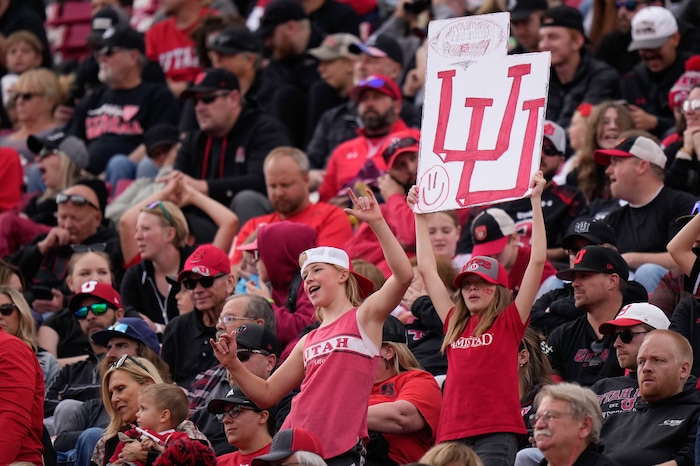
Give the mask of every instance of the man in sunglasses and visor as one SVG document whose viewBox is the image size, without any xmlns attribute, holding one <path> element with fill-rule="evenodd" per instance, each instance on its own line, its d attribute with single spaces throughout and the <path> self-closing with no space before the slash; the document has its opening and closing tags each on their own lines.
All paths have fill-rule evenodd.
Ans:
<svg viewBox="0 0 700 466">
<path fill-rule="evenodd" d="M 656 329 L 668 329 L 670 322 L 661 309 L 649 303 L 632 303 L 623 307 L 615 318 L 600 325 L 599 330 L 603 335 L 615 335 L 614 345 L 619 366 L 627 371 L 626 375 L 601 379 L 590 388 L 598 395 L 602 411 L 603 418 L 616 413 L 632 411 L 638 397 L 637 364 L 637 357 L 639 349 L 644 339 L 649 332 Z"/>
<path fill-rule="evenodd" d="M 163 337 L 161 357 L 170 365 L 173 381 L 184 388 L 188 388 L 196 375 L 218 363 L 209 344 L 209 338 L 216 338 L 216 325 L 226 300 L 233 292 L 235 285 L 227 255 L 217 247 L 208 244 L 198 247 L 188 258 L 178 276 L 178 280 L 189 294 L 194 306 L 194 311 L 174 318 L 167 324 Z"/>
</svg>

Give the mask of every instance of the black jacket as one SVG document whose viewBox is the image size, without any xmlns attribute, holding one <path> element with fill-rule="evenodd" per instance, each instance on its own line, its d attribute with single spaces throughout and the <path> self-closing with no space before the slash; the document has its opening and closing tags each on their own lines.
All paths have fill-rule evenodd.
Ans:
<svg viewBox="0 0 700 466">
<path fill-rule="evenodd" d="M 81 401 L 85 401 L 100 397 L 100 391 L 101 381 L 99 373 L 99 363 L 102 357 L 99 357 L 91 353 L 87 359 L 65 366 L 58 374 L 48 389 L 46 394 L 44 407 L 45 411 L 44 416 L 47 417 L 53 414 L 54 409 L 59 402 L 64 399 L 75 399 Z"/>
<path fill-rule="evenodd" d="M 553 67 L 550 74 L 549 90 L 546 115 L 548 120 L 554 121 L 564 128 L 568 128 L 574 112 L 581 103 L 597 104 L 606 99 L 613 99 L 618 96 L 619 76 L 615 70 L 604 63 L 592 57 L 590 53 L 582 48 L 581 53 L 581 61 L 572 81 L 566 84 L 561 84 Z"/>
<path fill-rule="evenodd" d="M 254 108 L 244 106 L 234 126 L 224 140 L 214 138 L 201 130 L 193 131 L 187 135 L 177 155 L 174 168 L 196 179 L 207 180 L 210 197 L 228 206 L 235 194 L 244 190 L 253 190 L 265 194 L 266 190 L 263 172 L 263 162 L 268 153 L 276 147 L 290 145 L 288 135 L 280 122 Z"/>
<path fill-rule="evenodd" d="M 595 445 L 589 445 L 581 454 L 571 466 L 619 466 L 619 464 L 606 456 L 601 452 L 599 447 Z M 546 458 L 539 463 L 540 466 L 547 466 L 548 462 Z"/>
</svg>

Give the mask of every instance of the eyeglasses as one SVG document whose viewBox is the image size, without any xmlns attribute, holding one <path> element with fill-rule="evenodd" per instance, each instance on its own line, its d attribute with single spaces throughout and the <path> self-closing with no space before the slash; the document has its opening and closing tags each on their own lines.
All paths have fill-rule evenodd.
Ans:
<svg viewBox="0 0 700 466">
<path fill-rule="evenodd" d="M 79 206 L 88 205 L 99 211 L 101 209 L 94 204 L 84 196 L 80 195 L 69 195 L 61 193 L 56 195 L 56 203 L 60 205 L 71 201 L 74 205 Z"/>
<path fill-rule="evenodd" d="M 10 316 L 14 311 L 17 307 L 14 303 L 8 303 L 0 305 L 0 313 L 4 316 Z"/>
<path fill-rule="evenodd" d="M 564 155 L 556 149 L 557 148 L 552 145 L 546 144 L 542 144 L 542 152 L 544 155 L 551 156 L 559 156 Z"/>
<path fill-rule="evenodd" d="M 150 374 L 149 370 L 136 359 L 128 354 L 124 354 L 116 362 L 109 366 L 109 370 L 117 369 L 121 368 L 127 361 L 133 362 L 135 364 L 145 371 L 145 372 Z"/>
<path fill-rule="evenodd" d="M 629 328 L 625 328 L 615 332 L 615 335 L 620 338 L 623 343 L 628 344 L 632 341 L 635 335 L 650 333 L 648 331 L 638 332 L 632 332 Z"/>
<path fill-rule="evenodd" d="M 646 2 L 638 2 L 631 0 L 621 1 L 619 0 L 615 2 L 615 5 L 618 10 L 619 9 L 623 7 L 629 11 L 633 11 L 640 5 L 646 4 Z"/>
<path fill-rule="evenodd" d="M 603 362 L 602 357 L 602 353 L 604 349 L 604 342 L 593 341 L 590 346 L 590 348 L 594 355 L 589 361 L 587 367 L 592 370 L 596 372 L 599 370 Z"/>
<path fill-rule="evenodd" d="M 30 100 L 34 97 L 40 96 L 44 94 L 31 92 L 26 92 L 24 93 L 17 93 L 12 96 L 12 98 L 15 102 L 19 100 L 29 101 Z"/>
<path fill-rule="evenodd" d="M 393 142 L 386 148 L 382 154 L 384 161 L 388 163 L 391 158 L 398 150 L 417 145 L 419 142 L 416 138 L 412 137 L 404 137 Z"/>
<path fill-rule="evenodd" d="M 113 56 L 116 52 L 128 50 L 120 47 L 110 46 L 106 46 L 96 51 L 98 52 L 95 53 L 99 56 L 104 56 L 109 57 Z"/>
<path fill-rule="evenodd" d="M 242 348 L 237 349 L 237 357 L 241 362 L 245 362 L 249 360 L 252 354 L 260 354 L 264 356 L 269 356 L 270 354 L 269 352 L 262 350 Z"/>
<path fill-rule="evenodd" d="M 170 214 L 167 210 L 163 202 L 159 200 L 157 200 L 147 206 L 147 209 L 152 210 L 156 208 L 157 207 L 159 207 L 164 216 L 168 222 L 171 226 L 175 227 L 175 226 L 174 222 Z"/>
<path fill-rule="evenodd" d="M 96 303 L 91 305 L 82 307 L 73 312 L 77 319 L 82 320 L 86 319 L 90 310 L 95 316 L 99 316 L 105 314 L 111 307 L 106 303 Z"/>
<path fill-rule="evenodd" d="M 193 98 L 196 104 L 200 102 L 201 102 L 206 105 L 208 105 L 212 103 L 219 98 L 227 95 L 230 94 L 230 90 L 225 92 L 220 92 L 203 96 L 196 96 Z"/>
<path fill-rule="evenodd" d="M 87 245 L 79 244 L 71 245 L 71 249 L 72 249 L 74 253 L 101 252 L 104 252 L 106 249 L 106 243 L 97 243 L 95 244 Z"/>
<path fill-rule="evenodd" d="M 200 279 L 196 279 L 188 278 L 183 280 L 182 283 L 183 287 L 188 290 L 194 290 L 199 283 L 203 288 L 209 288 L 213 286 L 215 280 L 222 277 L 227 276 L 224 274 L 219 274 L 212 277 L 203 277 Z"/>
<path fill-rule="evenodd" d="M 234 322 L 241 320 L 251 321 L 255 320 L 255 319 L 247 317 L 243 317 L 231 315 L 226 315 L 218 318 L 217 323 L 217 324 L 221 324 L 228 325 Z"/>
<path fill-rule="evenodd" d="M 528 419 L 533 426 L 541 419 L 548 423 L 555 419 L 559 419 L 563 417 L 572 414 L 570 413 L 562 413 L 554 411 L 543 411 L 543 412 L 530 415 Z"/>
<path fill-rule="evenodd" d="M 700 99 L 688 99 L 683 102 L 682 107 L 682 113 L 685 114 L 689 112 L 690 111 L 696 112 L 696 111 L 700 110 Z"/>
<path fill-rule="evenodd" d="M 251 410 L 253 411 L 256 409 L 252 407 L 247 407 L 239 405 L 235 405 L 222 413 L 216 415 L 217 420 L 222 424 L 226 415 L 230 416 L 233 419 L 239 417 L 243 409 Z"/>
</svg>

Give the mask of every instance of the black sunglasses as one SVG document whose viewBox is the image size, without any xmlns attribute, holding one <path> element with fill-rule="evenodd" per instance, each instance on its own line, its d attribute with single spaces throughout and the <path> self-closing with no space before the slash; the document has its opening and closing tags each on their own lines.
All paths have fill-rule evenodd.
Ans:
<svg viewBox="0 0 700 466">
<path fill-rule="evenodd" d="M 623 343 L 628 344 L 632 341 L 635 335 L 650 333 L 648 331 L 636 332 L 632 332 L 629 328 L 625 328 L 615 332 L 615 335 L 620 338 Z"/>
<path fill-rule="evenodd" d="M 34 97 L 42 95 L 43 94 L 30 92 L 26 92 L 24 93 L 17 93 L 12 96 L 12 97 L 15 102 L 21 99 L 21 100 L 28 101 L 32 99 Z"/>
<path fill-rule="evenodd" d="M 252 354 L 261 354 L 264 356 L 269 356 L 270 354 L 269 352 L 262 350 L 242 348 L 238 348 L 237 351 L 237 357 L 241 362 L 245 362 L 249 360 Z"/>
<path fill-rule="evenodd" d="M 542 147 L 542 151 L 545 155 L 550 156 L 558 156 L 562 155 L 553 145 L 543 144 Z"/>
<path fill-rule="evenodd" d="M 77 244 L 70 246 L 73 252 L 76 253 L 99 252 L 104 252 L 106 249 L 106 243 L 97 243 L 89 245 Z"/>
<path fill-rule="evenodd" d="M 203 288 L 209 288 L 213 286 L 215 280 L 222 277 L 227 276 L 224 274 L 220 274 L 210 277 L 203 277 L 200 279 L 196 279 L 188 278 L 183 280 L 182 283 L 183 287 L 188 290 L 194 290 L 199 283 Z"/>
<path fill-rule="evenodd" d="M 60 205 L 60 204 L 64 204 L 70 201 L 72 203 L 77 206 L 88 205 L 99 211 L 101 209 L 94 204 L 84 196 L 80 195 L 69 195 L 61 193 L 56 195 L 56 203 Z"/>
<path fill-rule="evenodd" d="M 17 307 L 14 303 L 8 303 L 0 305 L 0 313 L 4 316 L 10 316 L 14 311 Z"/>
<path fill-rule="evenodd" d="M 96 51 L 98 56 L 103 56 L 110 57 L 114 55 L 115 53 L 121 51 L 126 50 L 128 50 L 123 48 L 114 46 L 106 46 Z"/>
<path fill-rule="evenodd" d="M 201 101 L 203 103 L 207 105 L 211 104 L 212 103 L 219 98 L 227 95 L 231 92 L 227 91 L 225 92 L 221 92 L 204 96 L 196 96 L 193 98 L 196 104 Z"/>
<path fill-rule="evenodd" d="M 393 142 L 386 148 L 382 154 L 384 161 L 388 163 L 391 158 L 398 150 L 406 148 L 412 146 L 416 145 L 420 142 L 416 138 L 412 137 L 404 137 Z"/>
</svg>

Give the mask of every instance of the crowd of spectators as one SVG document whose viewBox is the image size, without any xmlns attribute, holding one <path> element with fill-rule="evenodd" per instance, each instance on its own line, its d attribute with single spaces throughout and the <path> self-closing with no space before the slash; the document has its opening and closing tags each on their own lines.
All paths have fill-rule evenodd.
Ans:
<svg viewBox="0 0 700 466">
<path fill-rule="evenodd" d="M 43 1 L 0 0 L 0 426 L 0 464 L 88 464 L 349 465 L 592 465 L 699 464 L 700 322 L 700 162 L 700 2 L 647 0 L 160 0 L 144 22 L 140 4 L 125 0 L 93 0 L 83 48 L 75 57 L 62 56 Z M 509 53 L 550 52 L 551 66 L 539 171 L 531 179 L 531 198 L 429 214 L 414 214 L 426 66 L 428 21 L 510 11 Z"/>
</svg>

